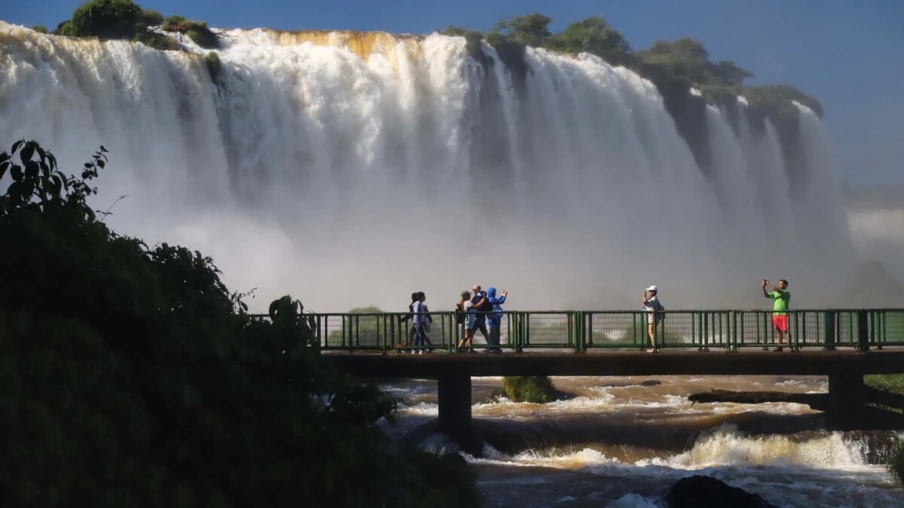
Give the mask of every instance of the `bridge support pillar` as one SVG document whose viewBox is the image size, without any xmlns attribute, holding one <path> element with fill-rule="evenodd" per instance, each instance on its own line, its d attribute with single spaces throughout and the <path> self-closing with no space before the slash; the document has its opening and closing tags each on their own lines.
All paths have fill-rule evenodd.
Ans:
<svg viewBox="0 0 904 508">
<path fill-rule="evenodd" d="M 828 427 L 834 430 L 856 430 L 862 427 L 862 418 L 865 399 L 865 388 L 862 373 L 848 372 L 837 372 L 829 375 L 829 390 L 826 417 Z"/>
<path fill-rule="evenodd" d="M 479 442 L 473 430 L 471 423 L 471 379 L 469 375 L 453 374 L 438 377 L 439 414 L 438 418 L 437 431 L 451 436 L 465 450 L 472 450 L 480 448 Z"/>
</svg>

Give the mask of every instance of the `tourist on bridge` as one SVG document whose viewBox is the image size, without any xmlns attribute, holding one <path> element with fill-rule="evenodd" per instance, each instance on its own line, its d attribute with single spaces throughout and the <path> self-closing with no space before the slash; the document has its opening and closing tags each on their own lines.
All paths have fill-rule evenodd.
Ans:
<svg viewBox="0 0 904 508">
<path fill-rule="evenodd" d="M 501 353 L 502 349 L 498 347 L 500 345 L 501 329 L 501 322 L 503 315 L 503 310 L 501 305 L 505 303 L 507 295 L 507 290 L 503 290 L 500 297 L 496 297 L 496 288 L 490 286 L 487 291 L 487 300 L 492 306 L 492 313 L 487 315 L 487 320 L 489 327 L 489 343 L 491 347 L 487 349 L 487 353 Z"/>
<path fill-rule="evenodd" d="M 399 323 L 404 323 L 413 318 L 414 307 L 417 302 L 420 301 L 420 292 L 413 292 L 411 295 L 411 302 L 408 307 L 409 309 L 409 313 L 404 315 L 399 318 Z M 405 354 L 411 352 L 410 347 L 414 339 L 415 333 L 414 325 L 408 328 L 407 336 L 407 340 L 402 344 L 397 345 L 396 347 L 400 348 L 400 353 Z M 431 346 L 433 346 L 429 338 L 425 336 L 426 343 Z M 431 323 L 432 319 L 428 313 L 428 317 Z"/>
<path fill-rule="evenodd" d="M 431 318 L 428 313 L 428 309 L 424 303 L 426 299 L 425 293 L 419 291 L 418 296 L 418 301 L 414 302 L 412 309 L 414 334 L 414 341 L 413 345 L 415 350 L 415 354 L 424 354 L 424 349 L 427 333 L 429 330 Z"/>
<path fill-rule="evenodd" d="M 787 312 L 789 308 L 790 300 L 790 293 L 787 289 L 789 283 L 784 279 L 780 279 L 778 286 L 770 285 L 769 280 L 764 278 L 761 285 L 764 297 L 774 299 L 772 319 L 778 341 L 778 346 L 772 351 L 779 352 L 783 351 L 783 337 L 787 335 L 790 347 L 791 337 L 788 326 L 788 317 Z M 766 291 L 767 286 L 771 288 L 771 292 Z"/>
<path fill-rule="evenodd" d="M 413 292 L 411 295 L 411 302 L 408 307 L 409 309 L 409 313 L 404 315 L 399 318 L 399 323 L 404 323 L 413 317 L 413 309 L 419 298 L 418 292 Z M 402 344 L 396 347 L 401 346 L 400 353 L 406 354 L 410 352 L 409 348 L 413 342 L 415 330 L 413 326 L 408 328 L 407 336 L 407 340 Z"/>
<path fill-rule="evenodd" d="M 648 334 L 651 344 L 651 348 L 647 351 L 653 353 L 660 351 L 658 346 L 657 348 L 655 329 L 663 317 L 664 308 L 658 297 L 658 286 L 652 285 L 643 292 L 643 300 L 644 310 L 649 313 L 647 320 L 648 325 L 647 328 Z"/>
<path fill-rule="evenodd" d="M 473 339 L 477 330 L 480 330 L 487 345 L 491 345 L 489 334 L 487 330 L 486 323 L 487 314 L 493 311 L 493 307 L 487 297 L 487 293 L 481 290 L 481 285 L 474 285 L 472 289 L 471 303 L 472 301 L 471 311 L 475 313 L 475 319 L 467 328 L 472 339 Z"/>
<path fill-rule="evenodd" d="M 459 324 L 464 323 L 465 327 L 464 337 L 459 342 L 457 348 L 459 352 L 466 352 L 473 353 L 472 342 L 472 326 L 477 317 L 471 310 L 473 303 L 471 300 L 471 293 L 466 290 L 460 294 L 460 300 L 456 306 L 458 311 L 462 317 L 462 321 L 458 321 Z"/>
</svg>

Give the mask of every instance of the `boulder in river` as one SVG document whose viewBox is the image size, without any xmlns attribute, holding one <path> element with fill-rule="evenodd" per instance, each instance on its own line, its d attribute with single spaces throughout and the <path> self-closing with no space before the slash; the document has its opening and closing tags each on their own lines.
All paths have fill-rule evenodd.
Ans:
<svg viewBox="0 0 904 508">
<path fill-rule="evenodd" d="M 767 502 L 759 495 L 749 493 L 739 488 L 731 486 L 715 478 L 699 475 L 685 477 L 678 481 L 664 498 L 670 508 L 778 508 Z"/>
</svg>

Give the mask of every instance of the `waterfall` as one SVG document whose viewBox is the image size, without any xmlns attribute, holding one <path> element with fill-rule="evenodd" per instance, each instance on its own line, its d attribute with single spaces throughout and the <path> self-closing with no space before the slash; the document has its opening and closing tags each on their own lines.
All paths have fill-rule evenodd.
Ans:
<svg viewBox="0 0 904 508">
<path fill-rule="evenodd" d="M 35 139 L 54 152 L 66 168 L 77 168 L 101 143 L 110 150 L 110 169 L 103 173 L 93 206 L 106 210 L 122 195 L 107 221 L 115 230 L 157 242 L 180 243 L 212 255 L 232 290 L 259 289 L 252 306 L 262 309 L 271 298 L 291 292 L 314 311 L 343 311 L 355 305 L 377 304 L 387 310 L 402 309 L 411 290 L 427 291 L 436 309 L 449 308 L 459 292 L 475 283 L 509 288 L 515 308 L 636 307 L 641 288 L 658 283 L 668 308 L 725 305 L 727 293 L 754 291 L 762 276 L 808 281 L 793 288 L 817 296 L 827 274 L 852 268 L 852 248 L 829 149 L 819 118 L 801 105 L 800 140 L 802 167 L 784 168 L 781 143 L 770 123 L 761 134 L 750 127 L 742 104 L 736 134 L 725 112 L 710 107 L 705 113 L 715 177 L 705 178 L 654 86 L 634 73 L 586 54 L 571 57 L 529 47 L 524 57 L 529 72 L 522 79 L 487 45 L 483 62 L 468 56 L 464 38 L 341 32 L 282 33 L 264 30 L 220 30 L 222 71 L 213 79 L 206 68 L 203 49 L 183 40 L 185 51 L 157 51 L 129 42 L 52 37 L 0 22 L 0 143 L 6 148 L 18 138 Z M 802 171 L 809 186 L 799 199 L 790 198 L 788 171 Z"/>
</svg>

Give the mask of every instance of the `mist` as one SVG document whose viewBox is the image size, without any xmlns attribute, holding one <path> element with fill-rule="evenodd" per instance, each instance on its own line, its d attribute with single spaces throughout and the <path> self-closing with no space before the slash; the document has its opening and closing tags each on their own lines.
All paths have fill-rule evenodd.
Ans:
<svg viewBox="0 0 904 508">
<path fill-rule="evenodd" d="M 705 117 L 715 174 L 705 178 L 653 85 L 624 68 L 615 68 L 592 56 L 567 57 L 529 48 L 526 57 L 532 70 L 523 81 L 509 71 L 490 47 L 484 49 L 491 63 L 483 65 L 468 57 L 464 39 L 439 36 L 397 39 L 386 34 L 281 34 L 262 30 L 220 32 L 222 72 L 212 81 L 200 55 L 157 51 L 129 43 L 52 38 L 0 22 L 10 56 L 0 63 L 7 82 L 0 89 L 0 140 L 35 139 L 56 153 L 64 168 L 78 168 L 101 143 L 110 150 L 110 166 L 100 177 L 94 207 L 113 212 L 105 221 L 119 233 L 186 246 L 213 257 L 231 291 L 255 291 L 252 310 L 264 310 L 272 299 L 289 293 L 315 312 L 338 312 L 371 304 L 388 311 L 404 311 L 412 291 L 426 291 L 431 310 L 451 309 L 461 291 L 477 284 L 510 290 L 507 309 L 637 309 L 643 288 L 656 283 L 667 309 L 748 307 L 763 304 L 759 280 L 789 278 L 798 308 L 823 305 L 841 277 L 854 273 L 860 259 L 838 186 L 838 177 L 820 119 L 800 105 L 800 166 L 786 169 L 775 128 L 768 123 L 761 134 L 750 127 L 743 104 L 738 104 L 739 127 L 732 126 L 729 112 L 711 107 Z M 788 171 L 802 173 L 808 184 L 792 196 Z"/>
</svg>

